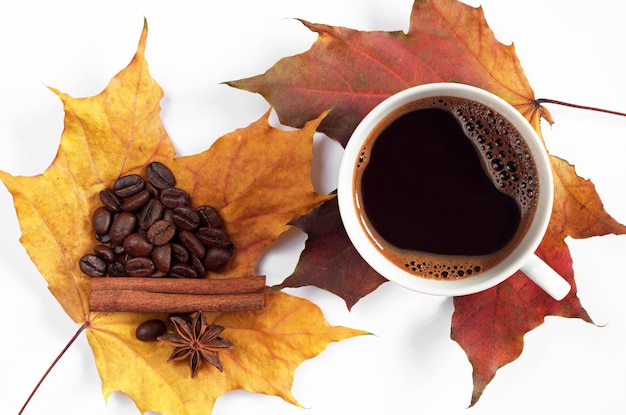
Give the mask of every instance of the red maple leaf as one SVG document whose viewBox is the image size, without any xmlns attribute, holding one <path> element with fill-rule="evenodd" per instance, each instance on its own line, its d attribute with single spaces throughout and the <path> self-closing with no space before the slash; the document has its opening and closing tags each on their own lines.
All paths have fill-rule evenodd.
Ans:
<svg viewBox="0 0 626 415">
<path fill-rule="evenodd" d="M 413 6 L 408 32 L 365 32 L 346 28 L 303 22 L 305 26 L 320 35 L 309 51 L 280 60 L 264 74 L 227 84 L 261 94 L 275 107 L 282 122 L 297 127 L 327 109 L 333 110 L 320 126 L 321 130 L 345 145 L 356 125 L 379 102 L 401 89 L 430 82 L 459 82 L 480 87 L 498 95 L 518 109 L 539 133 L 541 116 L 551 122 L 551 118 L 545 109 L 539 106 L 512 45 L 504 45 L 497 40 L 485 20 L 481 8 L 474 8 L 455 0 L 416 0 Z M 570 253 L 564 241 L 565 237 L 583 238 L 610 233 L 623 234 L 626 230 L 605 211 L 592 183 L 579 177 L 572 166 L 563 160 L 552 157 L 555 183 L 554 214 L 547 233 L 537 253 L 569 280 L 573 288 L 564 301 L 556 302 L 532 283 L 519 272 L 497 287 L 478 294 L 455 298 L 455 311 L 452 323 L 452 338 L 464 348 L 474 368 L 474 389 L 472 404 L 476 402 L 499 368 L 517 358 L 522 351 L 524 334 L 541 324 L 548 314 L 591 321 L 577 297 Z M 310 230 L 309 239 L 295 273 L 280 286 L 316 285 L 334 292 L 343 297 L 349 306 L 355 301 L 355 294 L 366 295 L 366 291 L 355 290 L 352 284 L 363 284 L 374 289 L 380 276 L 352 267 L 353 249 L 339 230 L 318 234 L 313 230 L 330 220 L 339 227 L 338 212 L 329 206 L 308 214 L 303 229 Z M 323 268 L 315 268 L 320 257 L 325 259 Z M 353 272 L 360 272 L 355 279 Z"/>
</svg>

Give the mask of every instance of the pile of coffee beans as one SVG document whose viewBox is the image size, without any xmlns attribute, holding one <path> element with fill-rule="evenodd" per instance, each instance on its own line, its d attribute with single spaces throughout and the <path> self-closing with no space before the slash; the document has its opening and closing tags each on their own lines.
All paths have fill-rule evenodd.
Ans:
<svg viewBox="0 0 626 415">
<path fill-rule="evenodd" d="M 84 255 L 79 262 L 81 271 L 92 277 L 154 277 L 199 278 L 210 272 L 218 271 L 224 267 L 233 255 L 234 248 L 229 236 L 223 228 L 223 220 L 213 206 L 203 205 L 192 209 L 189 193 L 175 186 L 175 179 L 170 169 L 162 163 L 152 162 L 146 168 L 146 179 L 135 173 L 118 178 L 113 186 L 100 192 L 101 205 L 92 214 L 92 224 L 96 240 L 101 243 L 95 247 L 93 254 Z"/>
</svg>

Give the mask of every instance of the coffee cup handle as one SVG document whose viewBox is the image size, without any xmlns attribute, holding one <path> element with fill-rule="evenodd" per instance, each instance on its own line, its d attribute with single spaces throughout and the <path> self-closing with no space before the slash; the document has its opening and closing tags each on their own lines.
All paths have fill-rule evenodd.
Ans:
<svg viewBox="0 0 626 415">
<path fill-rule="evenodd" d="M 569 292 L 571 288 L 570 284 L 547 264 L 537 256 L 533 254 L 521 268 L 522 272 L 553 298 L 558 301 L 562 300 Z"/>
</svg>

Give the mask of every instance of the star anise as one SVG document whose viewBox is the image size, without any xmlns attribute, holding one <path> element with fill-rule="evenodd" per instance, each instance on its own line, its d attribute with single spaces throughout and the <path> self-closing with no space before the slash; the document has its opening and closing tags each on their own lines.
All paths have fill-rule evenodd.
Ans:
<svg viewBox="0 0 626 415">
<path fill-rule="evenodd" d="M 219 369 L 218 370 L 223 371 L 222 363 L 219 358 L 218 351 L 234 347 L 231 342 L 218 336 L 224 329 L 224 327 L 212 324 L 208 326 L 205 316 L 200 310 L 192 321 L 182 317 L 174 316 L 170 317 L 170 321 L 174 324 L 175 333 L 168 333 L 157 338 L 175 347 L 174 351 L 169 358 L 168 362 L 183 360 L 188 359 L 192 378 L 195 377 L 204 360 Z"/>
</svg>

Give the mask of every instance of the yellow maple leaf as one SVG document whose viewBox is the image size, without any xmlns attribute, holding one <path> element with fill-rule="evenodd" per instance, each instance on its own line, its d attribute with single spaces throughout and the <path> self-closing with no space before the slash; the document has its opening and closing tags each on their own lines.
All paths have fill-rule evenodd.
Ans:
<svg viewBox="0 0 626 415">
<path fill-rule="evenodd" d="M 329 325 L 318 308 L 308 301 L 281 293 L 270 294 L 262 311 L 207 315 L 207 320 L 226 327 L 223 335 L 235 345 L 234 349 L 223 352 L 224 374 L 206 364 L 195 379 L 189 379 L 188 366 L 166 363 L 172 348 L 163 343 L 142 343 L 135 338 L 134 331 L 139 323 L 159 315 L 131 313 L 100 313 L 89 310 L 90 278 L 80 271 L 78 261 L 96 245 L 91 225 L 91 213 L 100 204 L 98 194 L 121 176 L 143 171 L 148 163 L 156 160 L 168 165 L 176 177 L 178 187 L 186 189 L 196 204 L 211 204 L 219 210 L 237 252 L 221 277 L 251 276 L 256 259 L 288 227 L 287 223 L 333 196 L 316 194 L 310 180 L 313 134 L 324 115 L 306 124 L 302 130 L 289 132 L 273 128 L 268 123 L 268 114 L 247 127 L 221 137 L 207 150 L 194 156 L 176 157 L 175 150 L 160 120 L 160 101 L 164 92 L 150 76 L 144 55 L 148 26 L 144 26 L 137 51 L 130 64 L 113 78 L 103 92 L 93 97 L 78 98 L 53 90 L 63 102 L 65 114 L 64 128 L 56 158 L 44 173 L 33 177 L 13 176 L 0 170 L 0 178 L 12 194 L 22 233 L 21 242 L 47 282 L 51 291 L 73 321 L 84 325 L 102 381 L 105 398 L 116 389 L 128 393 L 142 411 L 155 410 L 165 414 L 206 414 L 220 395 L 229 390 L 242 388 L 250 391 L 280 396 L 288 402 L 298 404 L 291 392 L 293 372 L 302 361 L 317 355 L 330 343 L 364 333 L 357 330 Z"/>
</svg>

